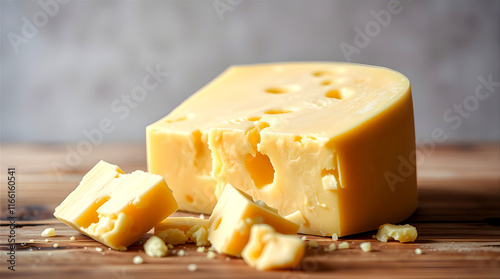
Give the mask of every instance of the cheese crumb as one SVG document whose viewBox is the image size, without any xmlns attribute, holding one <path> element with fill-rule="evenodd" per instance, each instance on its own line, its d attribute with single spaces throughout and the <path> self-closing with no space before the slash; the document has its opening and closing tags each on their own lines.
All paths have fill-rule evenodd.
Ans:
<svg viewBox="0 0 500 279">
<path fill-rule="evenodd" d="M 168 249 L 173 249 L 174 247 L 172 244 L 168 243 L 167 245 Z"/>
<path fill-rule="evenodd" d="M 95 247 L 95 250 L 99 252 L 102 252 L 103 250 L 103 249 L 99 247 Z"/>
<path fill-rule="evenodd" d="M 55 229 L 53 228 L 46 228 L 41 234 L 41 236 L 46 237 L 50 237 L 55 236 Z"/>
<path fill-rule="evenodd" d="M 165 243 L 169 243 L 173 245 L 177 245 L 184 244 L 188 241 L 188 237 L 183 231 L 173 228 L 175 229 L 168 229 L 164 231 L 159 232 L 156 236 L 163 240 Z"/>
<path fill-rule="evenodd" d="M 162 257 L 166 256 L 168 250 L 167 246 L 163 240 L 156 236 L 151 236 L 146 242 L 144 245 L 144 249 L 146 254 L 151 257 Z"/>
<path fill-rule="evenodd" d="M 138 255 L 133 258 L 133 263 L 136 264 L 142 264 L 144 261 L 142 257 Z"/>
<path fill-rule="evenodd" d="M 301 239 L 303 241 L 305 241 L 307 239 L 306 236 L 302 236 Z"/>
<path fill-rule="evenodd" d="M 370 252 L 371 250 L 371 243 L 369 242 L 364 242 L 360 244 L 360 247 L 362 251 L 366 252 Z"/>
<path fill-rule="evenodd" d="M 337 234 L 333 234 L 332 236 L 332 240 L 334 241 L 338 241 L 338 238 Z"/>
<path fill-rule="evenodd" d="M 318 248 L 318 246 L 319 246 L 317 241 L 315 240 L 311 240 L 308 242 L 308 246 L 312 248 Z"/>
<path fill-rule="evenodd" d="M 328 251 L 332 251 L 336 250 L 336 247 L 335 243 L 331 243 L 328 247 Z"/>
<path fill-rule="evenodd" d="M 197 252 L 201 253 L 205 252 L 205 247 L 202 246 L 197 248 Z"/>
<path fill-rule="evenodd" d="M 349 243 L 345 241 L 343 242 L 342 242 L 338 245 L 338 249 L 349 249 Z"/>
<path fill-rule="evenodd" d="M 196 225 L 190 229 L 187 233 L 186 235 L 194 242 L 195 242 L 197 246 L 205 246 L 210 245 L 210 243 L 208 239 L 208 232 L 206 228 L 202 226 Z"/>
<path fill-rule="evenodd" d="M 200 214 L 199 218 L 202 219 L 206 218 L 204 217 L 206 216 L 202 213 L 203 214 Z"/>
<path fill-rule="evenodd" d="M 374 237 L 378 240 L 382 242 L 386 242 L 391 238 L 402 243 L 407 242 L 414 242 L 418 235 L 416 228 L 408 224 L 404 225 L 399 225 L 385 224 L 380 226 L 376 236 Z"/>
<path fill-rule="evenodd" d="M 195 264 L 189 264 L 187 268 L 188 270 L 192 272 L 197 270 L 197 265 Z"/>
<path fill-rule="evenodd" d="M 216 253 L 212 251 L 208 251 L 207 256 L 208 259 L 214 259 L 216 257 Z"/>
<path fill-rule="evenodd" d="M 226 261 L 230 261 L 230 257 L 226 257 L 225 259 Z"/>
<path fill-rule="evenodd" d="M 422 250 L 420 248 L 416 248 L 415 250 L 415 254 L 420 255 L 422 254 Z"/>
<path fill-rule="evenodd" d="M 180 249 L 177 254 L 179 256 L 184 256 L 186 254 L 184 250 L 182 249 Z"/>
<path fill-rule="evenodd" d="M 53 244 L 54 249 L 55 248 L 58 248 L 60 246 L 58 245 L 60 244 L 57 243 Z"/>
<path fill-rule="evenodd" d="M 71 241 L 74 241 L 75 239 L 74 235 L 73 237 L 72 235 L 70 238 Z"/>
<path fill-rule="evenodd" d="M 36 241 L 34 239 L 30 239 L 29 241 L 30 243 L 34 243 Z"/>
<path fill-rule="evenodd" d="M 45 242 L 49 242 L 49 239 L 45 239 Z"/>
</svg>

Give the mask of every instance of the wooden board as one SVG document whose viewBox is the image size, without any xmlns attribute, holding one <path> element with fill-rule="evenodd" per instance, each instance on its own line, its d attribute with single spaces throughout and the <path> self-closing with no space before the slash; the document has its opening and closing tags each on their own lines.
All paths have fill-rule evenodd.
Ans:
<svg viewBox="0 0 500 279">
<path fill-rule="evenodd" d="M 381 243 L 371 238 L 375 231 L 341 238 L 350 244 L 350 249 L 327 252 L 323 249 L 333 241 L 329 238 L 306 236 L 319 242 L 321 249 L 308 249 L 300 269 L 268 272 L 259 272 L 247 266 L 243 260 L 219 255 L 214 259 L 206 259 L 206 253 L 197 253 L 193 245 L 180 245 L 188 253 L 182 258 L 171 253 L 166 258 L 151 258 L 145 255 L 141 244 L 151 235 L 146 235 L 124 252 L 110 250 L 105 246 L 73 230 L 52 216 L 54 209 L 77 185 L 81 178 L 98 160 L 103 159 L 119 165 L 127 172 L 137 169 L 146 169 L 145 144 L 103 144 L 92 148 L 91 152 L 79 157 L 68 151 L 67 146 L 51 145 L 2 144 L 1 149 L 0 241 L 1 265 L 1 278 L 24 277 L 63 278 L 215 278 L 345 278 L 363 277 L 386 278 L 500 278 L 500 150 L 498 144 L 441 146 L 431 151 L 424 157 L 419 157 L 418 181 L 419 185 L 419 206 L 417 212 L 405 222 L 417 227 L 419 235 L 415 243 L 402 244 L 395 242 Z M 15 167 L 17 180 L 15 213 L 17 217 L 15 232 L 17 246 L 15 272 L 8 270 L 7 260 L 9 229 L 7 206 L 7 167 Z M 57 235 L 47 241 L 39 234 L 47 227 L 55 227 Z M 373 252 L 365 253 L 360 250 L 359 243 L 371 241 Z M 140 254 L 146 261 L 140 265 L 132 264 L 132 258 Z M 195 272 L 187 271 L 187 265 L 195 262 L 198 268 Z M 423 255 L 415 255 L 416 247 L 422 249 Z M 76 240 L 71 241 L 70 236 L 75 236 Z M 175 215 L 190 215 L 184 212 Z M 52 246 L 58 242 L 58 249 Z M 75 149 L 75 145 L 68 146 Z"/>
</svg>

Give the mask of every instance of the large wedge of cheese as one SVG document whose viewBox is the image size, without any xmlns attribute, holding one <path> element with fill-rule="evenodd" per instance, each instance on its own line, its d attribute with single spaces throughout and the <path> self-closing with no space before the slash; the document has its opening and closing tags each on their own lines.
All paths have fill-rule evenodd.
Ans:
<svg viewBox="0 0 500 279">
<path fill-rule="evenodd" d="M 414 124 L 412 102 L 409 80 L 400 73 L 385 68 L 343 63 L 283 63 L 231 67 L 187 100 L 164 118 L 147 128 L 148 164 L 150 172 L 162 175 L 171 187 L 182 210 L 209 213 L 226 184 L 230 183 L 257 200 L 261 200 L 279 211 L 282 216 L 292 216 L 301 223 L 300 232 L 321 235 L 347 235 L 375 229 L 381 224 L 402 221 L 413 213 L 417 206 Z"/>
<path fill-rule="evenodd" d="M 131 244 L 140 238 L 158 223 L 177 210 L 178 206 L 164 180 L 161 176 L 138 171 L 126 175 L 118 166 L 101 161 L 92 168 L 83 178 L 78 187 L 55 209 L 54 216 L 80 232 L 112 248 L 119 250 L 125 250 Z"/>
</svg>

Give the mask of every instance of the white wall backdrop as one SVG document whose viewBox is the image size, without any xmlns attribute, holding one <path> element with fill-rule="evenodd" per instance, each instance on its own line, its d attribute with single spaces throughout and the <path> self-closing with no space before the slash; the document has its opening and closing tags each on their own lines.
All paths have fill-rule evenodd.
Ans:
<svg viewBox="0 0 500 279">
<path fill-rule="evenodd" d="M 145 126 L 163 117 L 186 98 L 230 65 L 282 61 L 304 61 L 308 60 L 347 61 L 384 66 L 400 71 L 411 78 L 418 140 L 426 140 L 435 128 L 445 129 L 449 142 L 466 141 L 500 141 L 499 63 L 500 1 L 410 1 L 406 0 L 362 1 L 229 1 L 225 0 L 199 1 L 137 2 L 97 1 L 61 2 L 42 0 L 1 2 L 1 141 L 55 143 L 80 141 L 85 138 L 85 133 L 97 129 L 104 118 L 112 126 L 103 136 L 104 141 L 144 141 Z M 150 72 L 157 67 L 169 76 L 157 76 L 159 85 L 135 99 L 127 98 Z M 347 56 L 343 50 L 347 44 L 352 46 L 353 53 Z M 358 29 L 367 33 L 363 41 Z"/>
</svg>

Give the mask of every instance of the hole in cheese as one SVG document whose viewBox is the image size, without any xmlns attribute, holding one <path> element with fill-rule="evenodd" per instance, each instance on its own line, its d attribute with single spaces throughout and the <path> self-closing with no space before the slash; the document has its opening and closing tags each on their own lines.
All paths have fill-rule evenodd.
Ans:
<svg viewBox="0 0 500 279">
<path fill-rule="evenodd" d="M 291 85 L 275 87 L 270 87 L 264 90 L 268 93 L 275 94 L 281 94 L 288 93 L 300 90 L 301 88 L 301 86 L 300 85 L 292 84 Z"/>
<path fill-rule="evenodd" d="M 273 182 L 275 170 L 268 156 L 261 153 L 257 151 L 256 155 L 255 157 L 248 153 L 245 159 L 245 164 L 246 168 L 250 175 L 255 185 L 258 189 L 262 189 Z"/>
<path fill-rule="evenodd" d="M 292 110 L 282 109 L 272 109 L 264 112 L 267 114 L 282 114 L 294 112 Z"/>
<path fill-rule="evenodd" d="M 257 121 L 261 119 L 263 117 L 254 116 L 256 117 L 248 117 L 247 120 L 250 121 Z"/>
<path fill-rule="evenodd" d="M 316 77 L 321 77 L 326 75 L 330 75 L 333 73 L 326 71 L 317 71 L 312 74 L 312 75 Z"/>
<path fill-rule="evenodd" d="M 337 89 L 333 89 L 335 90 L 332 90 L 326 93 L 325 96 L 329 98 L 342 99 L 342 95 L 341 92 Z"/>
<path fill-rule="evenodd" d="M 270 88 L 267 88 L 265 91 L 269 93 L 276 94 L 280 94 L 287 93 L 290 91 L 286 88 L 280 87 L 274 87 Z"/>
<path fill-rule="evenodd" d="M 75 223 L 79 226 L 84 228 L 88 228 L 91 224 L 100 222 L 99 221 L 99 217 L 97 211 L 102 205 L 108 201 L 111 197 L 106 195 L 101 197 L 83 214 L 80 217 Z"/>
<path fill-rule="evenodd" d="M 355 93 L 356 92 L 352 89 L 348 88 L 343 88 L 341 89 L 334 89 L 326 93 L 325 96 L 329 98 L 341 99 L 345 99 L 350 97 L 354 95 Z"/>
<path fill-rule="evenodd" d="M 325 81 L 324 81 L 320 84 L 323 85 L 324 85 L 324 86 L 332 84 L 332 81 L 331 80 L 327 80 Z"/>
</svg>

